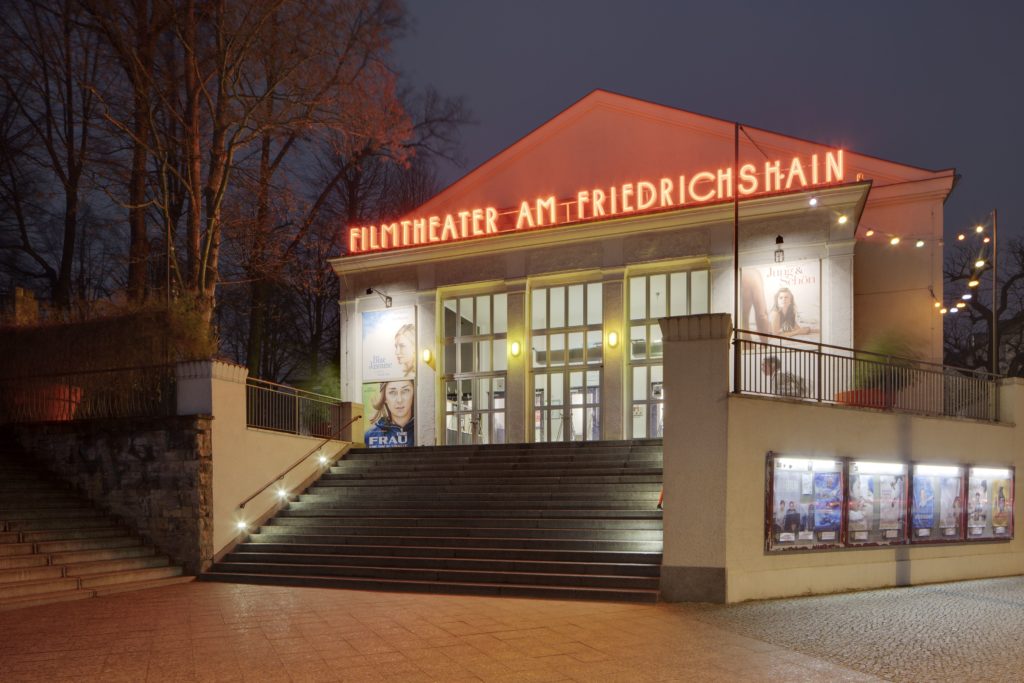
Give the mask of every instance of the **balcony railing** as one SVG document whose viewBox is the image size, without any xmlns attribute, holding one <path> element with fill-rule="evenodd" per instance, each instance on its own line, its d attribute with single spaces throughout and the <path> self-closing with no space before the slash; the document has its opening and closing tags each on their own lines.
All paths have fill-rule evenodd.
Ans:
<svg viewBox="0 0 1024 683">
<path fill-rule="evenodd" d="M 953 368 L 921 361 L 741 330 L 737 330 L 734 339 L 734 390 L 738 393 L 785 397 L 823 403 L 867 407 L 925 415 L 961 417 L 989 421 L 997 421 L 998 376 L 985 372 Z"/>
<path fill-rule="evenodd" d="M 247 382 L 246 395 L 247 426 L 295 434 L 327 438 L 340 433 L 342 414 L 341 401 L 335 398 L 256 378 L 249 378 Z"/>
<path fill-rule="evenodd" d="M 0 423 L 24 423 L 134 417 L 160 417 L 176 415 L 176 393 L 175 370 L 173 365 L 147 366 L 55 374 L 0 378 Z"/>
</svg>

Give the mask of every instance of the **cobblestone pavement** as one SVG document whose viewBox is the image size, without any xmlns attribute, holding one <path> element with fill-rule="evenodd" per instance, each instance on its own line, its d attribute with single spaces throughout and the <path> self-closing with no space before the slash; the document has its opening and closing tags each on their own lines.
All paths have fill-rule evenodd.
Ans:
<svg viewBox="0 0 1024 683">
<path fill-rule="evenodd" d="M 578 681 L 582 682 L 715 681 L 1007 681 L 1024 680 L 1024 650 L 1018 644 L 1024 621 L 1024 577 L 723 606 L 701 605 L 638 605 L 363 592 L 197 583 L 0 613 L 0 681 L 19 681 L 435 681 Z"/>
</svg>

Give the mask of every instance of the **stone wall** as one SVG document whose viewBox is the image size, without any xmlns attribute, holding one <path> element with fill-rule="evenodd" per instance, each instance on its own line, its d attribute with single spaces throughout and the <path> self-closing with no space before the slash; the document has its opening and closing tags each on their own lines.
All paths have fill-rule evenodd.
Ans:
<svg viewBox="0 0 1024 683">
<path fill-rule="evenodd" d="M 192 575 L 209 568 L 213 555 L 213 530 L 211 418 L 203 415 L 159 418 L 98 420 L 25 425 L 15 428 L 15 436 L 27 455 L 76 488 L 98 507 L 115 515 Z"/>
</svg>

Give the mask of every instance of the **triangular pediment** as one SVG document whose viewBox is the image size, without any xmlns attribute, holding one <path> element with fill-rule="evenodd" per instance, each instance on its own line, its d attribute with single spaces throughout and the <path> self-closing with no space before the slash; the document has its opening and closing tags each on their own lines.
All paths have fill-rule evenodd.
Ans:
<svg viewBox="0 0 1024 683">
<path fill-rule="evenodd" d="M 482 206 L 508 208 L 535 197 L 573 198 L 580 190 L 685 175 L 731 168 L 735 157 L 735 123 L 601 90 L 595 90 L 473 170 L 408 215 L 442 215 Z M 740 137 L 739 162 L 760 164 L 777 158 L 785 164 L 794 157 L 809 158 L 832 149 L 822 144 L 744 125 Z M 845 151 L 844 181 L 871 180 L 876 188 L 942 177 L 952 179 L 952 170 L 932 171 Z"/>
</svg>

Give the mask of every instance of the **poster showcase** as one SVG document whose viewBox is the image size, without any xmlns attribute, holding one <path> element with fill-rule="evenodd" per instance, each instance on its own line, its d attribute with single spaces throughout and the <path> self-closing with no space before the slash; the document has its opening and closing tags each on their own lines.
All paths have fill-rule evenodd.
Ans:
<svg viewBox="0 0 1024 683">
<path fill-rule="evenodd" d="M 971 467 L 970 472 L 968 490 L 967 530 L 969 539 L 994 538 L 1012 538 L 1014 476 L 1011 468 L 993 468 Z"/>
<path fill-rule="evenodd" d="M 849 478 L 847 512 L 848 518 L 848 545 L 887 545 L 904 543 L 906 539 L 906 514 L 907 466 L 901 463 L 885 463 L 865 461 L 854 461 L 849 463 Z"/>
<path fill-rule="evenodd" d="M 913 467 L 914 492 L 912 502 L 912 542 L 963 541 L 963 496 L 964 468 L 957 466 L 947 466 L 918 464 Z"/>
<path fill-rule="evenodd" d="M 769 460 L 772 478 L 771 506 L 772 510 L 769 539 L 769 549 L 788 548 L 811 548 L 834 545 L 839 541 L 842 516 L 842 495 L 843 465 L 842 461 L 783 457 L 776 457 Z"/>
<path fill-rule="evenodd" d="M 364 441 L 369 448 L 411 447 L 415 445 L 415 389 L 417 354 L 415 308 L 410 307 L 362 313 L 362 393 L 364 420 Z"/>
</svg>

